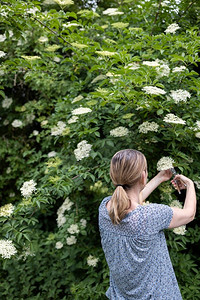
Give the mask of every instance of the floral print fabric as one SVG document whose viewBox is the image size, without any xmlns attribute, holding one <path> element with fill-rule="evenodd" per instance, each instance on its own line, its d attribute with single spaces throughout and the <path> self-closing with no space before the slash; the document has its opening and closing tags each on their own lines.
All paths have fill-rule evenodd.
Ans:
<svg viewBox="0 0 200 300">
<path fill-rule="evenodd" d="M 171 207 L 160 204 L 139 205 L 136 209 L 126 215 L 126 217 L 117 225 L 113 225 L 109 216 L 106 206 L 111 197 L 107 197 L 101 203 L 99 209 L 99 227 L 102 245 L 109 268 L 110 272 L 110 286 L 105 295 L 112 300 L 127 300 L 131 299 L 142 300 L 182 300 L 178 285 L 169 255 L 163 230 L 169 227 L 173 214 Z"/>
</svg>

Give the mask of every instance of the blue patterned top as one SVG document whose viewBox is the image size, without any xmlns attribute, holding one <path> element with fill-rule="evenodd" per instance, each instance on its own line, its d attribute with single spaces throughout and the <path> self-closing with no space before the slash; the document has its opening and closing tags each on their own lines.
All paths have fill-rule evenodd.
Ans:
<svg viewBox="0 0 200 300">
<path fill-rule="evenodd" d="M 102 245 L 109 268 L 110 272 L 110 286 L 106 293 L 107 297 L 112 300 L 150 300 L 182 300 L 180 292 L 170 258 L 163 230 L 169 227 L 173 215 L 173 211 L 169 206 L 161 204 L 138 205 L 136 209 L 128 213 L 122 221 L 117 225 L 113 225 L 109 216 L 106 206 L 111 197 L 107 197 L 101 203 L 99 209 L 99 226 Z"/>
</svg>

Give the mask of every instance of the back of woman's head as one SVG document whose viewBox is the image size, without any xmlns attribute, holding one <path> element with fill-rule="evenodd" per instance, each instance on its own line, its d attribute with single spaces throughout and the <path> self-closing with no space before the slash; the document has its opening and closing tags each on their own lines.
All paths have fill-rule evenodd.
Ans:
<svg viewBox="0 0 200 300">
<path fill-rule="evenodd" d="M 134 187 L 141 180 L 142 172 L 146 169 L 147 165 L 145 156 L 140 152 L 136 150 L 129 149 L 125 149 L 118 152 L 113 156 L 111 161 L 110 168 L 110 176 L 114 185 L 117 186 L 111 198 L 111 203 L 109 213 L 111 219 L 113 224 L 117 224 L 123 219 L 127 212 L 130 207 L 131 203 L 129 198 L 126 192 L 129 189 Z"/>
</svg>

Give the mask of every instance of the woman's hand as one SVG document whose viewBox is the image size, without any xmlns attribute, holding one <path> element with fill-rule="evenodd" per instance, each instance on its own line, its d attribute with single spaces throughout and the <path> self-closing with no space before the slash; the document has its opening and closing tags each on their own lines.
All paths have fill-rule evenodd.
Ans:
<svg viewBox="0 0 200 300">
<path fill-rule="evenodd" d="M 164 170 L 159 172 L 157 175 L 161 180 L 161 182 L 167 181 L 168 180 L 172 177 L 172 173 L 170 169 L 166 170 Z"/>
<path fill-rule="evenodd" d="M 179 190 L 186 189 L 187 187 L 187 185 L 189 185 L 193 184 L 192 180 L 187 177 L 183 175 L 177 174 L 173 179 L 171 182 L 175 189 L 181 189 Z"/>
</svg>

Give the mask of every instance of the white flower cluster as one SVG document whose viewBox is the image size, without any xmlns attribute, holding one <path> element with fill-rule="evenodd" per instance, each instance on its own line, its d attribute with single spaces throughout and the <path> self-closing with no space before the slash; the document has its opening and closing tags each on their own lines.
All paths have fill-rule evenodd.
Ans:
<svg viewBox="0 0 200 300">
<path fill-rule="evenodd" d="M 106 56 L 111 57 L 119 53 L 115 52 L 105 51 L 96 51 L 96 53 L 102 56 Z"/>
<path fill-rule="evenodd" d="M 145 121 L 147 122 L 143 122 L 141 125 L 140 124 L 138 128 L 140 133 L 148 133 L 150 131 L 157 132 L 159 127 L 159 125 L 155 122 L 151 122 Z"/>
<path fill-rule="evenodd" d="M 8 217 L 12 215 L 10 214 L 12 214 L 14 210 L 14 206 L 10 203 L 5 205 L 1 207 L 0 208 L 0 217 Z"/>
<path fill-rule="evenodd" d="M 37 136 L 39 133 L 39 131 L 37 130 L 35 130 L 31 133 L 35 136 Z"/>
<path fill-rule="evenodd" d="M 177 103 L 178 103 L 182 101 L 185 102 L 188 100 L 186 99 L 191 97 L 191 95 L 188 91 L 180 89 L 178 90 L 171 90 L 171 94 L 170 95 L 176 104 Z"/>
<path fill-rule="evenodd" d="M 147 94 L 162 95 L 166 94 L 166 93 L 163 89 L 152 86 L 146 86 L 141 89 L 147 93 Z"/>
<path fill-rule="evenodd" d="M 125 13 L 121 12 L 116 8 L 109 8 L 104 11 L 103 12 L 104 15 L 112 16 L 115 15 L 121 15 Z"/>
<path fill-rule="evenodd" d="M 198 138 L 200 138 L 200 132 L 198 132 L 194 135 Z"/>
<path fill-rule="evenodd" d="M 79 101 L 83 99 L 84 97 L 81 95 L 80 95 L 76 97 L 72 100 L 71 104 L 72 103 L 74 103 Z"/>
<path fill-rule="evenodd" d="M 99 259 L 91 255 L 89 255 L 87 259 L 87 264 L 90 266 L 95 267 L 97 264 Z"/>
<path fill-rule="evenodd" d="M 71 224 L 69 228 L 67 230 L 69 233 L 73 235 L 74 234 L 78 234 L 80 232 L 79 228 L 77 224 Z"/>
<path fill-rule="evenodd" d="M 183 226 L 180 226 L 176 228 L 173 229 L 173 232 L 178 235 L 185 235 L 186 231 L 187 233 L 186 229 L 186 225 L 181 225 Z"/>
<path fill-rule="evenodd" d="M 4 259 L 11 258 L 11 256 L 15 255 L 17 252 L 17 251 L 11 240 L 0 240 L 0 254 Z"/>
<path fill-rule="evenodd" d="M 186 121 L 183 120 L 177 116 L 171 113 L 170 113 L 166 115 L 163 120 L 168 123 L 180 124 L 184 124 L 182 125 L 186 124 Z"/>
<path fill-rule="evenodd" d="M 128 135 L 129 131 L 127 128 L 121 126 L 119 127 L 118 127 L 114 129 L 113 128 L 110 132 L 110 135 L 116 137 L 120 137 Z"/>
<path fill-rule="evenodd" d="M 74 150 L 74 154 L 76 158 L 77 161 L 79 161 L 83 159 L 84 158 L 89 157 L 90 152 L 92 147 L 91 143 L 90 145 L 86 140 L 85 140 L 81 141 L 81 142 L 77 144 L 77 149 Z"/>
<path fill-rule="evenodd" d="M 5 55 L 6 57 L 6 53 L 4 51 L 0 51 L 0 58 L 4 57 Z"/>
<path fill-rule="evenodd" d="M 181 72 L 188 70 L 185 66 L 179 66 L 181 67 L 176 67 L 172 69 L 172 73 Z"/>
<path fill-rule="evenodd" d="M 57 4 L 61 6 L 65 6 L 74 4 L 74 1 L 72 0 L 54 0 Z"/>
<path fill-rule="evenodd" d="M 58 152 L 52 151 L 47 154 L 48 158 L 54 157 L 58 154 L 56 153 Z"/>
<path fill-rule="evenodd" d="M 77 116 L 73 116 L 68 120 L 68 124 L 76 123 L 78 119 L 78 117 Z"/>
<path fill-rule="evenodd" d="M 35 120 L 35 115 L 31 114 L 29 114 L 26 116 L 26 120 L 28 124 L 33 122 L 34 118 Z"/>
<path fill-rule="evenodd" d="M 13 101 L 12 98 L 10 98 L 6 97 L 2 102 L 2 107 L 7 109 L 8 108 L 9 108 Z"/>
<path fill-rule="evenodd" d="M 85 219 L 81 219 L 80 221 L 80 225 L 83 229 L 86 228 L 87 222 Z"/>
<path fill-rule="evenodd" d="M 158 72 L 158 77 L 164 77 L 164 76 L 168 77 L 170 73 L 170 69 L 168 65 L 166 64 L 161 64 L 160 66 L 156 68 L 157 74 Z"/>
<path fill-rule="evenodd" d="M 174 33 L 180 28 L 178 24 L 174 23 L 170 24 L 172 25 L 169 25 L 165 31 L 165 33 Z"/>
<path fill-rule="evenodd" d="M 41 43 L 49 42 L 48 41 L 48 37 L 44 36 L 42 36 L 37 40 Z"/>
<path fill-rule="evenodd" d="M 88 113 L 92 111 L 90 108 L 82 107 L 78 107 L 80 108 L 75 109 L 72 111 L 72 115 L 79 115 Z"/>
<path fill-rule="evenodd" d="M 130 63 L 126 66 L 128 67 L 124 67 L 129 69 L 131 70 L 134 70 L 139 69 L 140 65 L 139 64 L 134 62 L 135 63 Z"/>
<path fill-rule="evenodd" d="M 72 236 L 66 238 L 66 241 L 67 245 L 71 245 L 76 244 L 77 240 L 77 239 L 74 235 L 70 235 Z"/>
<path fill-rule="evenodd" d="M 182 205 L 179 200 L 174 200 L 170 203 L 170 207 L 175 207 L 182 208 Z"/>
<path fill-rule="evenodd" d="M 24 262 L 26 260 L 28 256 L 35 256 L 35 253 L 32 252 L 29 247 L 24 247 L 22 252 L 17 258 L 18 260 L 23 259 Z"/>
<path fill-rule="evenodd" d="M 21 127 L 23 124 L 21 120 L 16 119 L 12 122 L 12 126 L 15 128 Z"/>
<path fill-rule="evenodd" d="M 0 34 L 0 42 L 4 42 L 6 39 L 6 35 L 4 34 Z"/>
<path fill-rule="evenodd" d="M 73 202 L 67 197 L 64 201 L 62 205 L 59 208 L 57 212 L 58 217 L 57 218 L 57 223 L 58 227 L 61 227 L 66 221 L 66 217 L 64 215 L 65 211 L 69 211 L 73 205 Z"/>
<path fill-rule="evenodd" d="M 162 157 L 157 163 L 157 170 L 159 171 L 166 170 L 172 168 L 173 168 L 173 166 L 174 160 L 170 157 Z"/>
<path fill-rule="evenodd" d="M 37 183 L 33 180 L 28 181 L 24 182 L 21 188 L 20 189 L 22 196 L 26 198 L 29 198 L 32 194 L 34 192 L 37 190 L 36 187 Z"/>
<path fill-rule="evenodd" d="M 37 11 L 38 12 L 40 10 L 36 7 L 33 8 L 27 9 L 27 13 L 35 15 Z"/>
<path fill-rule="evenodd" d="M 160 63 L 156 60 L 154 61 L 143 61 L 143 65 L 145 65 L 153 67 L 159 67 L 160 65 Z"/>
<path fill-rule="evenodd" d="M 51 135 L 53 136 L 57 136 L 62 135 L 62 134 L 66 127 L 66 124 L 62 121 L 58 121 L 57 126 L 55 126 L 52 128 L 51 129 Z"/>
<path fill-rule="evenodd" d="M 55 246 L 56 249 L 61 249 L 63 247 L 63 243 L 59 241 L 58 241 Z"/>
</svg>

